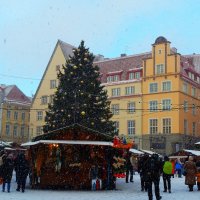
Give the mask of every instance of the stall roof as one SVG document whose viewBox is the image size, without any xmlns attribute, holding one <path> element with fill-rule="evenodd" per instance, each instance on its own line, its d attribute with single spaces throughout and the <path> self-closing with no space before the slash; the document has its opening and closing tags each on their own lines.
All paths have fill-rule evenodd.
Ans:
<svg viewBox="0 0 200 200">
<path fill-rule="evenodd" d="M 200 142 L 198 142 L 194 144 L 200 145 Z"/>
<path fill-rule="evenodd" d="M 161 157 L 163 156 L 155 152 L 149 150 L 145 150 L 141 149 L 139 150 L 141 151 L 148 154 L 152 155 L 153 154 L 157 154 Z"/>
<path fill-rule="evenodd" d="M 129 150 L 131 153 L 138 154 L 143 154 L 145 153 L 136 149 L 131 149 Z"/>
<path fill-rule="evenodd" d="M 196 150 L 190 150 L 184 149 L 184 151 L 188 152 L 196 156 L 200 156 L 200 151 Z"/>
<path fill-rule="evenodd" d="M 37 140 L 39 141 L 31 142 L 24 143 L 20 146 L 31 146 L 39 144 L 78 144 L 82 145 L 80 144 L 85 145 L 98 145 L 109 146 L 113 146 L 113 143 L 112 142 L 96 141 L 90 141 L 74 140 Z"/>
</svg>

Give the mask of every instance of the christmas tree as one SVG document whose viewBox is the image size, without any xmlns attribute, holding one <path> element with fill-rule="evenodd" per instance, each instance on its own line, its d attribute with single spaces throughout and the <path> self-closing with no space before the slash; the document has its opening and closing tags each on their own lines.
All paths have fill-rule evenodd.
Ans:
<svg viewBox="0 0 200 200">
<path fill-rule="evenodd" d="M 58 73 L 59 85 L 56 90 L 52 104 L 49 104 L 48 109 L 45 120 L 46 124 L 43 128 L 44 132 L 55 130 L 74 124 L 78 124 L 100 132 L 112 135 L 114 134 L 114 123 L 109 119 L 113 116 L 110 110 L 110 102 L 108 99 L 107 92 L 101 84 L 100 79 L 100 74 L 98 66 L 93 66 L 94 55 L 88 51 L 90 50 L 84 46 L 84 41 L 83 40 L 77 49 L 73 49 L 73 57 L 70 56 L 65 65 L 63 65 L 63 71 Z"/>
</svg>

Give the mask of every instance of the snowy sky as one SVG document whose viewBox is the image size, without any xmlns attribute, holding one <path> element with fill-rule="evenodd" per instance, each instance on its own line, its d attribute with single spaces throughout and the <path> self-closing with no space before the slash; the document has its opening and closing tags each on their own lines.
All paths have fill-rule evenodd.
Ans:
<svg viewBox="0 0 200 200">
<path fill-rule="evenodd" d="M 73 45 L 78 46 L 81 40 L 85 40 L 86 45 L 95 54 L 101 54 L 107 57 L 118 57 L 121 53 L 132 54 L 150 51 L 151 45 L 158 36 L 162 35 L 172 42 L 172 46 L 175 46 L 181 54 L 199 53 L 200 36 L 200 29 L 199 25 L 200 17 L 200 0 L 114 0 L 41 0 L 0 0 L 0 83 L 9 84 L 16 84 L 26 95 L 31 96 L 36 90 L 58 39 L 62 40 Z"/>
</svg>

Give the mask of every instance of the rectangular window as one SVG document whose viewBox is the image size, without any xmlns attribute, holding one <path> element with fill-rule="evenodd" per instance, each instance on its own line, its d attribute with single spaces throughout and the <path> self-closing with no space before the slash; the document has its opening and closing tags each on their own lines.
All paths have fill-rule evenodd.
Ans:
<svg viewBox="0 0 200 200">
<path fill-rule="evenodd" d="M 156 112 L 158 109 L 158 102 L 156 101 L 150 101 L 149 104 L 149 108 L 150 112 Z"/>
<path fill-rule="evenodd" d="M 43 128 L 42 130 L 42 126 L 37 126 L 36 129 L 36 134 L 37 136 L 42 134 Z"/>
<path fill-rule="evenodd" d="M 135 87 L 133 86 L 129 86 L 131 87 L 125 87 L 125 95 L 130 95 L 135 94 Z"/>
<path fill-rule="evenodd" d="M 23 112 L 22 111 L 21 116 L 22 121 L 25 121 L 25 113 Z"/>
<path fill-rule="evenodd" d="M 163 64 L 158 64 L 160 65 L 156 65 L 156 69 L 155 70 L 156 74 L 164 74 L 165 72 L 165 68 Z"/>
<path fill-rule="evenodd" d="M 141 75 L 140 77 L 140 72 L 135 72 L 135 79 L 140 79 Z"/>
<path fill-rule="evenodd" d="M 25 125 L 22 125 L 21 128 L 21 137 L 24 137 L 25 135 Z"/>
<path fill-rule="evenodd" d="M 183 91 L 184 93 L 188 93 L 188 87 L 187 83 L 183 83 Z"/>
<path fill-rule="evenodd" d="M 150 119 L 150 134 L 157 134 L 158 132 L 158 119 Z"/>
<path fill-rule="evenodd" d="M 119 104 L 112 104 L 111 107 L 111 111 L 113 114 L 114 115 L 119 115 Z"/>
<path fill-rule="evenodd" d="M 42 111 L 38 111 L 37 114 L 37 119 L 36 117 L 37 121 L 41 121 L 43 118 L 43 112 Z"/>
<path fill-rule="evenodd" d="M 192 133 L 194 137 L 196 134 L 196 123 L 194 121 L 192 124 Z"/>
<path fill-rule="evenodd" d="M 166 99 L 162 100 L 162 110 L 171 110 L 171 100 L 169 99 Z"/>
<path fill-rule="evenodd" d="M 149 93 L 154 93 L 158 92 L 158 84 L 156 83 L 150 83 L 149 88 Z"/>
<path fill-rule="evenodd" d="M 9 120 L 11 116 L 11 111 L 9 110 L 7 110 L 7 120 Z"/>
<path fill-rule="evenodd" d="M 163 134 L 171 134 L 171 119 L 170 118 L 167 118 L 163 119 Z"/>
<path fill-rule="evenodd" d="M 120 96 L 120 88 L 115 88 L 113 89 L 112 90 L 112 97 Z"/>
<path fill-rule="evenodd" d="M 194 97 L 196 97 L 196 88 L 192 87 L 191 91 L 191 95 Z"/>
<path fill-rule="evenodd" d="M 13 128 L 13 136 L 16 137 L 17 137 L 18 133 L 17 134 L 18 130 L 18 125 L 16 123 Z"/>
<path fill-rule="evenodd" d="M 6 134 L 7 136 L 10 135 L 10 124 L 8 123 L 6 123 Z"/>
<path fill-rule="evenodd" d="M 107 78 L 107 82 L 115 82 L 119 81 L 120 78 L 119 75 L 109 75 Z"/>
<path fill-rule="evenodd" d="M 184 120 L 184 134 L 187 134 L 188 132 L 188 122 L 185 118 Z"/>
<path fill-rule="evenodd" d="M 184 112 L 187 112 L 188 110 L 188 102 L 186 101 L 184 101 Z"/>
<path fill-rule="evenodd" d="M 17 120 L 18 118 L 18 112 L 15 111 L 14 114 L 14 120 Z"/>
<path fill-rule="evenodd" d="M 127 105 L 127 109 L 129 114 L 134 113 L 135 113 L 135 102 L 129 102 Z"/>
<path fill-rule="evenodd" d="M 134 74 L 135 73 L 131 72 L 129 74 L 129 80 L 133 80 L 134 78 Z"/>
<path fill-rule="evenodd" d="M 56 87 L 56 80 L 50 80 L 50 89 L 55 89 Z"/>
<path fill-rule="evenodd" d="M 42 96 L 41 99 L 41 104 L 43 104 L 43 105 L 48 103 L 47 100 L 47 96 Z"/>
<path fill-rule="evenodd" d="M 192 106 L 192 114 L 195 115 L 196 115 L 196 107 L 194 103 Z"/>
<path fill-rule="evenodd" d="M 135 135 L 135 120 L 128 120 L 128 135 Z"/>
<path fill-rule="evenodd" d="M 115 128 L 114 133 L 117 134 L 119 133 L 119 121 L 114 121 L 114 126 Z"/>
<path fill-rule="evenodd" d="M 162 90 L 163 92 L 170 91 L 171 91 L 171 82 L 169 81 L 165 81 L 167 82 L 163 82 L 162 85 Z"/>
</svg>

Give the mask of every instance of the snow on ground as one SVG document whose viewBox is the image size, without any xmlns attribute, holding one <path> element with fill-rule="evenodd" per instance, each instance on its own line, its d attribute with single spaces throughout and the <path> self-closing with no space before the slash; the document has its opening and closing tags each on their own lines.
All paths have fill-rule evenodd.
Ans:
<svg viewBox="0 0 200 200">
<path fill-rule="evenodd" d="M 4 193 L 0 191 L 0 199 L 3 200 L 148 200 L 148 196 L 146 192 L 140 192 L 140 178 L 137 173 L 134 177 L 134 183 L 125 183 L 125 179 L 117 179 L 117 190 L 101 191 L 80 191 L 46 190 L 35 190 L 27 188 L 25 193 L 17 192 L 16 189 L 16 184 L 14 180 L 12 181 L 11 186 L 11 193 L 4 192 Z M 182 178 L 174 177 L 176 178 L 171 178 L 172 186 L 172 194 L 167 193 L 163 193 L 163 182 L 161 176 L 160 187 L 161 195 L 163 200 L 200 200 L 200 191 L 197 191 L 197 186 L 194 186 L 194 192 L 189 192 L 187 187 L 184 183 L 184 177 Z M 155 195 L 153 199 L 155 200 Z"/>
</svg>

